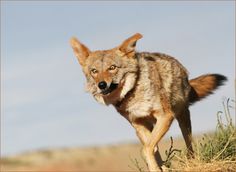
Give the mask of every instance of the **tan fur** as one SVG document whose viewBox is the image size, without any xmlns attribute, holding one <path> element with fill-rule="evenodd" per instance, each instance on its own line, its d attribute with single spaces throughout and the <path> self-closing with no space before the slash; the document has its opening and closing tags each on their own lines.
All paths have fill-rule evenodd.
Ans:
<svg viewBox="0 0 236 172">
<path fill-rule="evenodd" d="M 142 38 L 141 34 L 137 33 L 126 40 L 119 46 L 109 50 L 97 51 L 90 51 L 86 46 L 79 42 L 76 38 L 72 38 L 71 45 L 77 58 L 81 65 L 87 80 L 87 89 L 95 98 L 99 102 L 107 105 L 112 104 L 120 114 L 128 120 L 135 129 L 138 136 L 143 145 L 143 153 L 150 171 L 156 171 L 161 170 L 162 161 L 158 149 L 158 143 L 168 130 L 173 120 L 176 118 L 179 124 L 190 155 L 194 154 L 191 143 L 191 127 L 190 114 L 188 109 L 189 105 L 206 96 L 209 94 L 226 80 L 224 76 L 217 74 L 212 74 L 204 75 L 192 80 L 188 81 L 188 72 L 176 59 L 167 55 L 159 53 L 153 53 L 145 52 L 139 53 L 135 51 L 135 46 L 138 39 Z M 103 80 L 106 84 L 106 88 L 102 89 L 98 86 Z"/>
</svg>

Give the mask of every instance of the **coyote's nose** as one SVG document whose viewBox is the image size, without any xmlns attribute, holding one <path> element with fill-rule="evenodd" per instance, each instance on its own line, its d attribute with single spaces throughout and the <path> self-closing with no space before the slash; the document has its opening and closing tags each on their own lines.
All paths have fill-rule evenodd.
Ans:
<svg viewBox="0 0 236 172">
<path fill-rule="evenodd" d="M 107 83 L 104 81 L 102 81 L 98 83 L 98 87 L 101 89 L 105 89 L 107 87 Z"/>
</svg>

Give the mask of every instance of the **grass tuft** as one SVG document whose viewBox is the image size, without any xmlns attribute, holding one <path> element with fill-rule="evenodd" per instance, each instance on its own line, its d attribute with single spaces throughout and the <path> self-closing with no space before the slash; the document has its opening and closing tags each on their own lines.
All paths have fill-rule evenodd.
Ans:
<svg viewBox="0 0 236 172">
<path fill-rule="evenodd" d="M 128 165 L 128 167 L 132 170 L 140 172 L 145 172 L 144 167 L 142 167 L 137 159 L 135 157 L 134 159 L 130 157 L 130 161 L 132 162 L 132 166 Z"/>
<path fill-rule="evenodd" d="M 217 114 L 217 126 L 215 131 L 212 136 L 210 135 L 205 135 L 200 142 L 196 146 L 197 152 L 200 160 L 207 163 L 215 161 L 219 161 L 223 160 L 234 161 L 236 160 L 236 129 L 234 125 L 233 126 L 232 118 L 230 114 L 230 108 L 231 106 L 229 105 L 230 99 L 227 99 L 226 104 L 223 101 L 224 112 L 220 111 Z M 224 123 L 222 119 L 222 115 L 225 115 L 226 123 Z"/>
<path fill-rule="evenodd" d="M 187 171 L 191 170 L 194 171 L 198 170 L 205 171 L 230 171 L 236 168 L 236 129 L 231 116 L 230 109 L 235 108 L 229 104 L 236 102 L 233 100 L 228 99 L 223 102 L 223 112 L 219 111 L 217 114 L 217 124 L 215 132 L 211 134 L 205 135 L 199 140 L 194 144 L 195 155 L 195 159 L 188 159 L 186 155 L 186 151 L 182 151 L 180 154 L 175 156 L 175 166 L 172 166 L 173 169 L 181 169 L 182 171 L 187 170 Z M 223 115 L 225 117 L 225 121 L 221 120 Z"/>
<path fill-rule="evenodd" d="M 166 168 L 170 168 L 171 166 L 171 162 L 174 157 L 175 157 L 176 153 L 177 152 L 181 153 L 181 150 L 175 149 L 173 149 L 173 139 L 174 138 L 170 137 L 170 146 L 168 150 L 165 150 L 166 160 L 163 161 L 163 166 L 168 167 Z"/>
</svg>

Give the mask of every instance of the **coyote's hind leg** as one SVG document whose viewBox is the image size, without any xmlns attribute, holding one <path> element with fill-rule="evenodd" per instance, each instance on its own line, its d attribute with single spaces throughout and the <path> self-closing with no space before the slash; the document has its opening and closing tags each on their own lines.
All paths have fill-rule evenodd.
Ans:
<svg viewBox="0 0 236 172">
<path fill-rule="evenodd" d="M 177 116 L 177 120 L 179 124 L 181 131 L 185 141 L 187 148 L 188 151 L 187 154 L 188 157 L 194 157 L 194 153 L 192 145 L 192 131 L 191 126 L 190 111 L 186 108 L 182 113 Z"/>
</svg>

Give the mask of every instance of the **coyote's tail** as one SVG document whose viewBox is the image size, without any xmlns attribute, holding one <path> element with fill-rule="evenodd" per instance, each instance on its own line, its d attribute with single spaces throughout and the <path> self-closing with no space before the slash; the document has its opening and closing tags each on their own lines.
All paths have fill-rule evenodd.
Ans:
<svg viewBox="0 0 236 172">
<path fill-rule="evenodd" d="M 189 81 L 190 85 L 191 85 L 191 89 L 189 97 L 189 103 L 191 104 L 195 103 L 195 102 L 200 100 L 213 93 L 213 91 L 219 87 L 220 86 L 224 84 L 224 82 L 228 79 L 224 76 L 219 74 L 205 74 L 207 75 L 202 75 Z"/>
</svg>

